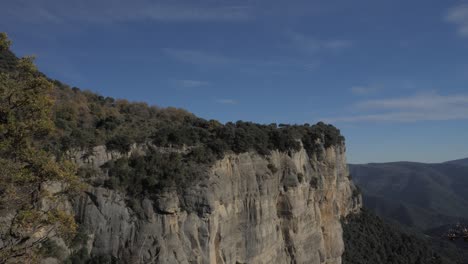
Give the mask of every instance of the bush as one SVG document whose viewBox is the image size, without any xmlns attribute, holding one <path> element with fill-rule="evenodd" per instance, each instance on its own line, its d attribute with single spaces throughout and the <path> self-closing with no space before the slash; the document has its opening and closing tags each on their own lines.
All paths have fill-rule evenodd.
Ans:
<svg viewBox="0 0 468 264">
<path fill-rule="evenodd" d="M 186 154 L 175 152 L 169 152 L 167 153 L 154 149 L 149 150 L 144 156 L 135 155 L 129 158 L 124 157 L 114 161 L 110 161 L 102 167 L 107 170 L 110 177 L 106 182 L 106 186 L 110 188 L 123 190 L 135 196 L 140 196 L 146 194 L 150 195 L 159 193 L 162 189 L 183 189 L 188 186 L 195 184 L 200 180 L 207 168 L 207 159 L 214 161 L 214 157 L 209 155 L 209 150 L 202 148 L 196 148 Z"/>
<path fill-rule="evenodd" d="M 75 252 L 73 252 L 65 262 L 67 264 L 88 264 L 90 259 L 90 256 L 88 251 L 86 247 L 84 247 Z"/>
<path fill-rule="evenodd" d="M 118 151 L 122 153 L 128 153 L 130 150 L 130 146 L 131 148 L 132 141 L 128 135 L 117 135 L 109 139 L 106 143 L 106 148 L 109 150 L 114 150 Z"/>
<path fill-rule="evenodd" d="M 58 128 L 56 137 L 49 144 L 62 151 L 74 148 L 85 148 L 105 143 L 109 149 L 127 153 L 131 144 L 144 142 L 151 140 L 155 145 L 163 147 L 207 146 L 217 158 L 221 158 L 227 150 L 237 153 L 254 151 L 262 155 L 268 155 L 273 149 L 285 152 L 299 149 L 301 140 L 308 154 L 313 154 L 322 147 L 315 140 L 320 139 L 324 147 L 340 144 L 344 139 L 337 128 L 320 122 L 312 126 L 308 124 L 300 125 L 271 124 L 265 125 L 241 121 L 229 122 L 224 125 L 214 120 L 204 120 L 182 109 L 151 107 L 143 103 L 130 103 L 124 100 L 116 100 L 76 88 L 71 88 L 57 81 L 57 102 L 55 108 L 55 123 Z"/>
<path fill-rule="evenodd" d="M 59 259 L 59 258 L 63 257 L 63 248 L 59 247 L 56 242 L 50 239 L 46 239 L 41 245 L 40 252 L 42 256 L 46 257 L 50 257 Z"/>
</svg>

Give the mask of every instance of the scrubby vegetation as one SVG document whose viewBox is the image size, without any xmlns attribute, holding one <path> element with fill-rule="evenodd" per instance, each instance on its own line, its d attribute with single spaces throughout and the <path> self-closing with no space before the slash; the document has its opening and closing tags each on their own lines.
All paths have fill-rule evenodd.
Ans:
<svg viewBox="0 0 468 264">
<path fill-rule="evenodd" d="M 215 121 L 206 121 L 195 117 L 178 125 L 168 124 L 160 124 L 150 138 L 153 146 L 162 147 L 165 151 L 151 146 L 144 155 L 135 154 L 129 157 L 125 157 L 108 162 L 103 167 L 110 177 L 105 183 L 106 187 L 124 190 L 135 196 L 156 194 L 163 189 L 182 189 L 199 181 L 207 173 L 204 173 L 213 162 L 223 157 L 226 152 L 243 153 L 241 152 L 255 151 L 262 155 L 268 155 L 273 149 L 285 152 L 299 150 L 300 146 L 299 139 L 308 147 L 307 151 L 312 155 L 322 146 L 314 140 L 328 136 L 329 131 L 336 132 L 336 138 L 329 137 L 325 142 L 326 147 L 339 143 L 340 138 L 339 131 L 333 127 L 320 123 L 314 126 L 291 126 L 279 128 L 275 125 L 263 125 L 247 122 L 228 123 L 223 125 Z M 268 164 L 268 168 L 274 175 L 278 170 L 273 164 Z M 128 151 L 128 148 L 118 147 L 117 143 L 113 149 Z"/>
<path fill-rule="evenodd" d="M 433 264 L 462 264 L 466 263 L 460 252 L 451 247 L 445 248 L 441 246 L 436 246 L 426 239 L 418 236 L 401 231 L 398 227 L 390 225 L 384 222 L 378 217 L 366 210 L 362 210 L 361 214 L 349 216 L 343 223 L 345 250 L 343 257 L 343 264 Z"/>
<path fill-rule="evenodd" d="M 50 148 L 58 152 L 74 148 L 88 148 L 98 145 L 106 145 L 109 149 L 127 153 L 131 144 L 151 141 L 157 146 L 165 147 L 204 146 L 217 158 L 221 157 L 227 151 L 238 153 L 254 151 L 266 156 L 271 150 L 278 150 L 282 151 L 297 150 L 300 146 L 298 140 L 302 141 L 305 148 L 310 154 L 317 150 L 316 140 L 320 138 L 326 147 L 341 143 L 344 139 L 335 127 L 321 123 L 313 126 L 307 125 L 279 126 L 275 124 L 265 125 L 240 121 L 222 124 L 214 120 L 206 120 L 199 118 L 184 110 L 173 108 L 160 108 L 142 103 L 130 103 L 125 100 L 116 100 L 112 98 L 100 96 L 90 92 L 68 87 L 56 81 L 56 91 L 57 103 L 55 107 L 55 123 L 58 129 L 57 137 L 50 141 Z"/>
<path fill-rule="evenodd" d="M 240 153 L 252 151 L 264 156 L 275 150 L 286 152 L 299 150 L 301 142 L 309 155 L 316 154 L 318 150 L 343 143 L 344 139 L 339 130 L 332 126 L 321 122 L 315 125 L 297 125 L 271 124 L 267 125 L 241 121 L 222 124 L 215 120 L 204 120 L 182 109 L 170 108 L 161 108 L 143 103 L 131 103 L 125 100 L 118 100 L 75 88 L 71 88 L 56 81 L 55 96 L 57 100 L 54 109 L 56 132 L 46 144 L 48 150 L 60 155 L 68 150 L 77 149 L 89 150 L 98 145 L 105 145 L 107 149 L 127 154 L 134 143 L 138 144 L 147 143 L 153 147 L 167 149 L 168 153 L 151 148 L 143 155 L 134 155 L 109 162 L 103 168 L 111 178 L 104 183 L 107 187 L 124 190 L 133 195 L 152 194 L 164 188 L 183 188 L 188 181 L 193 184 L 199 180 L 205 169 L 215 161 L 224 157 L 225 153 Z M 87 178 L 99 174 L 83 167 L 79 174 Z M 277 168 L 270 168 L 274 174 Z"/>
<path fill-rule="evenodd" d="M 105 182 L 106 187 L 111 188 L 124 190 L 133 196 L 140 196 L 146 194 L 156 194 L 163 189 L 178 189 L 186 187 L 188 184 L 192 184 L 202 176 L 204 167 L 189 155 L 184 155 L 178 152 L 162 153 L 156 150 L 151 150 L 145 155 L 134 155 L 129 158 L 121 158 L 115 161 L 111 161 L 104 165 L 104 169 L 107 169 L 110 179 Z"/>
<path fill-rule="evenodd" d="M 0 33 L 0 71 L 2 72 L 13 71 L 18 61 L 17 57 L 9 50 L 9 47 L 11 43 L 5 33 Z"/>
</svg>

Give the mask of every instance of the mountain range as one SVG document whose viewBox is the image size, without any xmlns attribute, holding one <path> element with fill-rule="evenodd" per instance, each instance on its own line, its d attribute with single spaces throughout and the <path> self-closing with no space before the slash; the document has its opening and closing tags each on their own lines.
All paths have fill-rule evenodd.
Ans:
<svg viewBox="0 0 468 264">
<path fill-rule="evenodd" d="M 350 164 L 349 168 L 353 179 L 363 192 L 364 205 L 386 219 L 392 220 L 412 228 L 423 230 L 436 228 L 441 226 L 458 222 L 465 222 L 468 217 L 468 173 L 468 158 L 439 163 L 395 162 L 388 163 Z"/>
</svg>

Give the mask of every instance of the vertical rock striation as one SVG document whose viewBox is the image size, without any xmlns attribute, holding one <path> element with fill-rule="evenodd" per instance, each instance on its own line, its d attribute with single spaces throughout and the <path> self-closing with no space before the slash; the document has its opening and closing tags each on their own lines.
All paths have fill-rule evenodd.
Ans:
<svg viewBox="0 0 468 264">
<path fill-rule="evenodd" d="M 133 211 L 127 204 L 125 194 L 100 187 L 89 187 L 87 193 L 74 203 L 78 218 L 90 235 L 86 246 L 93 257 L 111 255 L 125 263 L 292 263 L 340 264 L 344 248 L 340 219 L 360 209 L 361 199 L 349 177 L 346 161 L 344 144 L 322 149 L 310 157 L 304 149 L 290 153 L 273 152 L 267 157 L 253 153 L 229 154 L 214 164 L 207 173 L 205 180 L 190 187 L 181 193 L 168 189 L 152 200 L 146 198 L 139 201 L 140 212 Z"/>
</svg>

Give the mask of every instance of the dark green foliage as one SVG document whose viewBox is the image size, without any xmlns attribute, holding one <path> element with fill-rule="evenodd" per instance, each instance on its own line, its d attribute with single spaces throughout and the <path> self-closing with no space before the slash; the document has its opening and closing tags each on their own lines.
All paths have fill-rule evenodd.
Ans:
<svg viewBox="0 0 468 264">
<path fill-rule="evenodd" d="M 85 264 L 90 263 L 90 256 L 88 251 L 86 247 L 84 247 L 82 248 L 76 252 L 72 253 L 69 257 L 65 262 L 67 264 Z"/>
<path fill-rule="evenodd" d="M 12 71 L 15 67 L 17 63 L 17 57 L 8 49 L 1 49 L 0 47 L 0 72 L 7 72 Z"/>
<path fill-rule="evenodd" d="M 452 259 L 457 260 L 458 256 L 450 256 L 438 249 L 434 249 L 430 242 L 415 235 L 403 232 L 396 227 L 385 223 L 378 217 L 366 210 L 362 210 L 360 214 L 350 216 L 343 222 L 343 236 L 345 244 L 345 252 L 343 256 L 343 264 L 443 264 L 461 263 Z"/>
<path fill-rule="evenodd" d="M 118 151 L 122 153 L 127 153 L 130 151 L 130 147 L 132 143 L 132 141 L 128 135 L 115 135 L 115 136 L 111 138 L 106 142 L 106 146 L 108 150 L 114 150 Z"/>
<path fill-rule="evenodd" d="M 361 195 L 361 191 L 359 186 L 355 186 L 355 187 L 352 192 L 352 196 L 355 197 L 357 197 Z"/>
<path fill-rule="evenodd" d="M 283 125 L 279 127 L 275 124 L 265 125 L 240 121 L 222 124 L 217 121 L 199 118 L 182 109 L 151 107 L 143 103 L 130 103 L 124 100 L 116 100 L 76 88 L 70 88 L 56 80 L 55 124 L 58 128 L 54 137 L 49 140 L 48 149 L 60 154 L 69 149 L 90 149 L 95 146 L 105 144 L 108 150 L 113 150 L 128 154 L 131 144 L 150 142 L 155 146 L 167 150 L 166 152 L 154 149 L 143 155 L 111 161 L 105 167 L 108 171 L 110 178 L 104 183 L 106 187 L 121 189 L 135 195 L 154 194 L 163 188 L 183 188 L 188 184 L 196 184 L 205 169 L 215 161 L 221 159 L 227 152 L 240 153 L 252 151 L 264 155 L 269 155 L 271 151 L 291 152 L 299 150 L 301 140 L 309 155 L 317 154 L 324 147 L 342 144 L 344 139 L 335 127 L 321 123 L 314 125 Z M 87 179 L 98 174 L 95 171 L 82 169 L 79 174 Z M 274 174 L 277 168 L 270 168 Z"/>
<path fill-rule="evenodd" d="M 209 150 L 217 158 L 222 157 L 226 151 L 232 151 L 236 153 L 255 151 L 262 155 L 267 155 L 273 150 L 278 150 L 283 152 L 300 149 L 299 140 L 303 142 L 304 146 L 308 153 L 312 154 L 322 147 L 322 143 L 324 147 L 340 144 L 344 141 L 339 130 L 332 126 L 321 122 L 313 126 L 308 125 L 283 125 L 279 127 L 275 124 L 265 125 L 248 122 L 239 121 L 235 123 L 229 122 L 223 125 L 217 121 L 199 118 L 184 110 L 173 108 L 160 108 L 142 103 L 130 103 L 125 100 L 116 100 L 112 98 L 100 96 L 91 92 L 69 87 L 54 80 L 56 101 L 54 120 L 58 129 L 55 137 L 50 140 L 48 147 L 57 151 L 62 151 L 74 148 L 87 148 L 104 144 L 110 149 L 127 152 L 131 144 L 151 141 L 157 146 L 167 147 L 202 146 Z"/>
<path fill-rule="evenodd" d="M 153 149 L 143 156 L 139 155 L 134 155 L 129 158 L 121 158 L 117 160 L 108 162 L 103 168 L 108 170 L 110 178 L 105 184 L 108 188 L 121 189 L 126 191 L 133 196 L 152 195 L 157 194 L 163 189 L 182 189 L 199 181 L 207 167 L 205 157 L 196 151 L 185 154 L 174 152 L 166 153 Z"/>
<path fill-rule="evenodd" d="M 93 177 L 97 177 L 102 175 L 102 171 L 100 169 L 90 166 L 83 166 L 78 168 L 77 174 L 80 178 L 84 178 L 84 179 Z"/>
<path fill-rule="evenodd" d="M 179 131 L 179 128 L 186 128 L 182 124 L 195 118 L 192 114 L 182 109 L 168 108 L 164 109 L 142 103 L 130 103 L 125 100 L 116 100 L 112 98 L 100 96 L 91 92 L 69 87 L 56 81 L 55 97 L 57 98 L 54 111 L 55 123 L 58 128 L 56 135 L 49 142 L 48 147 L 58 151 L 68 150 L 74 148 L 88 148 L 98 145 L 105 145 L 111 149 L 123 152 L 128 151 L 131 144 L 147 142 L 157 132 L 169 134 L 176 133 L 169 138 L 181 138 L 181 134 L 188 133 L 183 129 Z M 189 142 L 176 142 L 182 144 Z M 161 141 L 161 145 L 166 143 Z"/>
<path fill-rule="evenodd" d="M 70 245 L 70 247 L 73 251 L 65 262 L 67 264 L 86 264 L 90 260 L 90 256 L 88 251 L 87 248 L 87 242 L 89 238 L 89 236 L 86 231 L 86 227 L 85 229 L 83 225 L 80 225 L 75 236 Z"/>
<path fill-rule="evenodd" d="M 141 219 L 144 219 L 145 215 L 144 210 L 139 199 L 132 197 L 130 197 L 130 198 L 126 200 L 126 203 L 129 208 Z"/>
<path fill-rule="evenodd" d="M 86 231 L 86 229 L 82 226 L 80 226 L 77 231 L 76 234 L 71 243 L 71 248 L 78 248 L 86 246 L 86 244 L 89 238 L 89 236 Z"/>
<path fill-rule="evenodd" d="M 191 119 L 187 118 L 183 124 L 176 126 L 170 125 L 159 128 L 152 136 L 154 144 L 158 146 L 171 147 L 175 147 L 201 145 L 205 145 L 218 157 L 228 150 L 239 153 L 254 151 L 262 155 L 267 155 L 273 150 L 278 150 L 283 152 L 300 150 L 300 140 L 309 154 L 313 154 L 321 147 L 317 140 L 320 139 L 324 146 L 327 147 L 343 143 L 344 139 L 340 134 L 339 130 L 332 126 L 320 122 L 314 126 L 292 125 L 278 127 L 274 124 L 268 125 L 263 125 L 250 122 L 237 121 L 236 123 L 232 123 L 212 125 L 211 121 L 207 121 L 199 118 Z"/>
<path fill-rule="evenodd" d="M 54 240 L 48 239 L 41 244 L 40 252 L 42 256 L 47 257 L 59 258 L 63 256 L 63 248 L 62 248 L 59 246 L 57 244 Z"/>
</svg>

